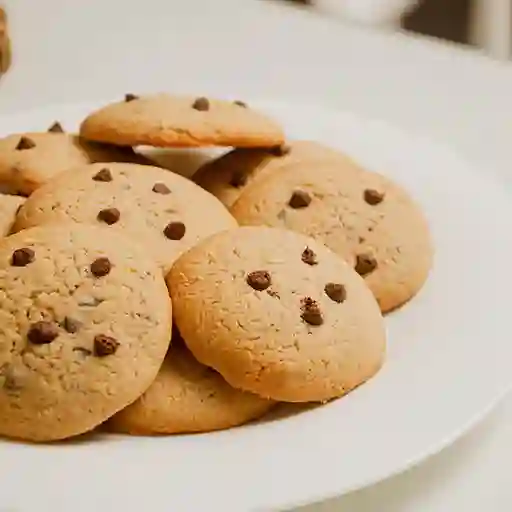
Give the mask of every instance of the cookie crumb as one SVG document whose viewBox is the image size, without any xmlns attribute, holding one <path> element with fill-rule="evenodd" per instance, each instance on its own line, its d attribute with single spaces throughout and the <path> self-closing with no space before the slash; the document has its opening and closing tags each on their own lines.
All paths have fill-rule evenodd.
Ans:
<svg viewBox="0 0 512 512">
<path fill-rule="evenodd" d="M 163 232 L 166 237 L 171 240 L 176 240 L 176 241 L 180 240 L 184 237 L 186 230 L 185 225 L 181 222 L 170 222 L 165 228 Z"/>
<path fill-rule="evenodd" d="M 208 99 L 204 97 L 200 97 L 195 100 L 192 106 L 192 108 L 198 111 L 208 111 L 210 108 L 210 103 Z"/>
<path fill-rule="evenodd" d="M 268 150 L 270 154 L 277 157 L 281 157 L 285 156 L 290 153 L 291 149 L 291 147 L 290 146 L 286 144 L 282 144 L 282 145 L 275 146 L 271 148 Z"/>
<path fill-rule="evenodd" d="M 94 341 L 94 355 L 98 357 L 105 357 L 114 354 L 117 350 L 120 344 L 115 338 L 108 336 L 100 334 L 95 336 Z"/>
<path fill-rule="evenodd" d="M 96 307 L 104 301 L 104 299 L 100 299 L 89 295 L 85 295 L 79 299 L 78 304 L 81 307 Z"/>
<path fill-rule="evenodd" d="M 36 147 L 36 145 L 34 141 L 28 137 L 22 136 L 19 141 L 15 149 L 18 150 L 27 150 Z"/>
<path fill-rule="evenodd" d="M 265 270 L 259 270 L 251 272 L 247 275 L 246 281 L 254 290 L 261 291 L 266 290 L 271 284 L 271 277 L 269 272 Z"/>
<path fill-rule="evenodd" d="M 62 326 L 68 333 L 73 334 L 77 332 L 81 326 L 81 322 L 71 317 L 67 316 L 66 316 L 63 321 Z"/>
<path fill-rule="evenodd" d="M 360 276 L 365 276 L 369 274 L 374 271 L 377 267 L 377 261 L 371 255 L 367 254 L 359 254 L 356 258 L 355 270 Z"/>
<path fill-rule="evenodd" d="M 171 191 L 170 190 L 164 183 L 160 182 L 159 183 L 155 183 L 152 189 L 153 192 L 164 195 L 170 194 Z"/>
<path fill-rule="evenodd" d="M 301 319 L 310 325 L 318 326 L 323 324 L 323 316 L 321 312 L 320 308 L 317 302 L 310 297 L 305 297 L 301 302 Z"/>
<path fill-rule="evenodd" d="M 235 100 L 233 103 L 238 106 L 244 108 L 248 108 L 248 107 L 247 103 L 243 102 L 244 101 Z"/>
<path fill-rule="evenodd" d="M 14 251 L 11 258 L 11 265 L 17 267 L 24 267 L 31 263 L 35 260 L 35 253 L 32 249 L 28 248 L 21 248 Z"/>
<path fill-rule="evenodd" d="M 298 191 L 294 191 L 288 203 L 291 208 L 296 209 L 300 209 L 308 207 L 311 202 L 311 196 L 307 192 L 300 190 L 296 190 Z"/>
<path fill-rule="evenodd" d="M 65 131 L 60 123 L 56 121 L 48 128 L 48 132 L 51 133 L 65 133 Z"/>
<path fill-rule="evenodd" d="M 272 297 L 275 298 L 280 299 L 280 297 L 279 293 L 274 290 L 271 289 L 267 289 L 267 294 Z"/>
<path fill-rule="evenodd" d="M 114 208 L 107 208 L 109 209 L 104 209 L 99 212 L 97 216 L 98 220 L 102 221 L 108 225 L 112 225 L 118 222 L 120 218 L 120 213 L 118 209 Z"/>
<path fill-rule="evenodd" d="M 303 262 L 309 265 L 317 265 L 318 261 L 317 257 L 315 253 L 311 248 L 307 247 L 306 247 L 303 252 L 301 258 Z"/>
<path fill-rule="evenodd" d="M 109 274 L 112 267 L 110 260 L 106 257 L 102 257 L 97 259 L 91 264 L 90 269 L 93 276 L 98 277 L 103 277 Z"/>
<path fill-rule="evenodd" d="M 372 206 L 380 204 L 383 200 L 385 195 L 381 193 L 376 190 L 372 189 L 368 189 L 364 191 L 364 200 L 365 200 L 367 204 L 372 205 Z"/>
<path fill-rule="evenodd" d="M 94 181 L 103 182 L 111 182 L 113 179 L 111 172 L 108 168 L 102 168 L 93 178 Z"/>
<path fill-rule="evenodd" d="M 34 344 L 39 345 L 48 344 L 52 342 L 58 337 L 59 333 L 57 326 L 54 323 L 46 321 L 38 321 L 31 326 L 28 332 L 27 337 L 30 342 Z"/>
<path fill-rule="evenodd" d="M 341 284 L 335 283 L 326 283 L 324 290 L 327 296 L 333 301 L 337 303 L 343 303 L 346 299 L 346 291 L 345 287 Z"/>
<path fill-rule="evenodd" d="M 139 99 L 139 96 L 129 93 L 127 94 L 125 94 L 125 102 L 129 102 L 134 101 Z"/>
</svg>

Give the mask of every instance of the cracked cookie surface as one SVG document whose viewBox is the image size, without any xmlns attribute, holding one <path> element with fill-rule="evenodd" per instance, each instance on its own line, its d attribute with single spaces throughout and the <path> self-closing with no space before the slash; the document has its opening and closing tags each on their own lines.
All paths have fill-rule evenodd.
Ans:
<svg viewBox="0 0 512 512">
<path fill-rule="evenodd" d="M 171 304 L 165 283 L 159 270 L 140 248 L 124 237 L 103 228 L 69 223 L 60 225 L 32 228 L 0 240 L 0 435 L 34 441 L 47 441 L 67 438 L 90 430 L 139 397 L 153 381 L 166 354 L 171 334 Z"/>
<path fill-rule="evenodd" d="M 17 213 L 19 209 L 24 202 L 24 197 L 2 194 L 0 194 L 0 237 L 7 236 L 10 232 L 14 224 Z"/>
<path fill-rule="evenodd" d="M 191 147 L 214 146 L 257 147 L 268 147 L 281 144 L 284 140 L 284 135 L 280 126 L 268 117 L 242 102 L 184 96 L 176 96 L 163 93 L 147 96 L 126 95 L 125 101 L 110 104 L 92 113 L 81 123 L 80 134 L 85 138 L 97 141 L 129 146 L 144 145 L 159 147 Z"/>
<path fill-rule="evenodd" d="M 282 169 L 276 173 L 266 176 L 243 192 L 230 210 L 241 225 L 262 225 L 289 229 L 315 238 L 345 259 L 364 277 L 367 284 L 375 295 L 384 313 L 392 310 L 411 299 L 422 287 L 428 276 L 433 260 L 433 247 L 426 219 L 419 207 L 402 187 L 378 173 L 365 171 L 342 173 L 338 165 L 324 164 L 312 167 L 306 165 Z"/>
<path fill-rule="evenodd" d="M 38 225 L 71 220 L 75 222 L 107 226 L 113 231 L 119 231 L 143 245 L 150 256 L 167 272 L 177 257 L 200 240 L 214 233 L 237 226 L 236 221 L 216 198 L 185 178 L 161 168 L 128 164 L 113 163 L 109 164 L 95 164 L 64 173 L 34 193 L 21 208 L 15 226 L 15 230 Z"/>
<path fill-rule="evenodd" d="M 324 246 L 310 238 L 290 231 L 261 227 L 244 227 L 215 235 L 197 245 L 179 259 L 167 277 L 173 303 L 175 321 L 188 347 L 200 362 L 217 370 L 232 386 L 276 400 L 294 402 L 322 401 L 343 395 L 375 374 L 382 364 L 385 350 L 385 332 L 383 319 L 377 303 L 361 277 L 340 258 Z"/>
</svg>

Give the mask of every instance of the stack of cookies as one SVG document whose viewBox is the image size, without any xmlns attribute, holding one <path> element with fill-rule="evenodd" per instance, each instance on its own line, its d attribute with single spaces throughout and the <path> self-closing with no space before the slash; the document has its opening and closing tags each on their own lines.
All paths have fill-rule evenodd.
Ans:
<svg viewBox="0 0 512 512">
<path fill-rule="evenodd" d="M 429 230 L 421 211 L 401 187 L 384 176 L 364 169 L 340 152 L 312 141 L 288 141 L 278 123 L 241 101 L 159 95 L 140 97 L 130 94 L 123 100 L 91 113 L 81 124 L 79 135 L 66 133 L 57 122 L 45 133 L 14 134 L 0 140 L 0 372 L 0 435 L 39 442 L 73 437 L 101 426 L 108 431 L 140 435 L 204 432 L 228 428 L 258 419 L 282 402 L 326 402 L 346 394 L 378 373 L 385 358 L 386 336 L 383 315 L 410 300 L 424 284 L 433 259 Z M 153 164 L 134 150 L 141 146 L 176 148 L 227 147 L 230 151 L 203 166 L 191 180 Z"/>
</svg>

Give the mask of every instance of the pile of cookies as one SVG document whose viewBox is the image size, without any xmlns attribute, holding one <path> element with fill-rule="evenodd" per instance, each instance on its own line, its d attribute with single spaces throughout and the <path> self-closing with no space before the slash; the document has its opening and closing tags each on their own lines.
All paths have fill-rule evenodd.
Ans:
<svg viewBox="0 0 512 512">
<path fill-rule="evenodd" d="M 66 133 L 57 122 L 45 133 L 14 134 L 0 140 L 0 374 L 0 436 L 40 442 L 64 439 L 99 428 L 114 432 L 141 435 L 204 432 L 228 428 L 260 418 L 281 402 L 324 402 L 341 397 L 374 376 L 385 361 L 386 336 L 383 315 L 410 300 L 427 280 L 433 254 L 428 226 L 419 208 L 401 187 L 380 174 L 362 168 L 344 154 L 312 141 L 288 141 L 277 122 L 243 102 L 166 95 L 129 96 L 92 113 L 81 123 L 79 135 Z M 175 148 L 226 147 L 228 152 L 204 165 L 191 180 L 157 165 L 135 151 L 140 147 Z"/>
</svg>

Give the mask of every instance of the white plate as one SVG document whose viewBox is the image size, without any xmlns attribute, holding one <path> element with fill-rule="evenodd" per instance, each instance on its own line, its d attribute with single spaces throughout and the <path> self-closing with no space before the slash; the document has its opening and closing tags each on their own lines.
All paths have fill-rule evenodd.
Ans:
<svg viewBox="0 0 512 512">
<path fill-rule="evenodd" d="M 389 348 L 388 362 L 377 377 L 342 400 L 284 418 L 213 434 L 162 438 L 140 438 L 100 436 L 51 446 L 33 446 L 0 441 L 0 510 L 23 512 L 84 512 L 146 509 L 157 512 L 269 510 L 288 507 L 333 496 L 366 486 L 410 467 L 454 441 L 492 408 L 508 389 L 511 382 L 512 344 L 510 340 L 510 266 L 512 255 L 511 202 L 503 187 L 473 170 L 450 151 L 379 122 L 363 120 L 351 115 L 303 106 L 265 103 L 261 105 L 284 123 L 291 137 L 315 139 L 342 148 L 368 166 L 401 182 L 419 200 L 429 219 L 437 249 L 434 269 L 425 288 L 415 300 L 388 318 Z M 0 130 L 7 133 L 20 130 L 44 129 L 57 118 L 71 129 L 93 106 L 58 106 L 0 119 Z"/>
</svg>

